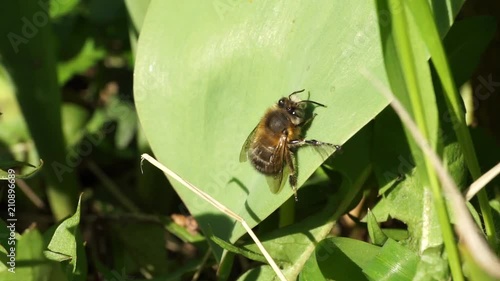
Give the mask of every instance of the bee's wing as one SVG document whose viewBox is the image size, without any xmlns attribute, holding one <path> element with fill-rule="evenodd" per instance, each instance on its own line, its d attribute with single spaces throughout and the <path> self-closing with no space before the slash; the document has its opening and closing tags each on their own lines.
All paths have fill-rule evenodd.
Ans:
<svg viewBox="0 0 500 281">
<path fill-rule="evenodd" d="M 323 161 L 326 161 L 327 159 L 338 151 L 333 145 L 328 143 L 324 143 L 324 144 L 317 146 L 313 146 L 307 145 L 306 148 L 308 150 L 312 150 L 321 157 Z"/>
<path fill-rule="evenodd" d="M 247 153 L 250 146 L 255 137 L 255 135 L 258 125 L 257 125 L 249 135 L 244 143 L 240 152 L 240 156 L 239 159 L 240 163 L 243 162 L 245 162 L 247 159 Z"/>
<path fill-rule="evenodd" d="M 275 175 L 270 175 L 266 176 L 267 182 L 272 193 L 279 193 L 285 184 L 286 180 L 290 174 L 291 171 L 289 166 L 286 162 L 285 155 L 288 151 L 287 142 L 286 138 L 282 138 L 278 144 L 275 151 L 273 155 L 273 160 L 271 165 L 280 165 L 281 171 Z"/>
</svg>

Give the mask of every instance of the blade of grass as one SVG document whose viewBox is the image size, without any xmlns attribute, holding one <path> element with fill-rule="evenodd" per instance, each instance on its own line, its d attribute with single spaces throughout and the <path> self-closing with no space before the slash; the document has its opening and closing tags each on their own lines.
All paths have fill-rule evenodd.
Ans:
<svg viewBox="0 0 500 281">
<path fill-rule="evenodd" d="M 391 13 L 392 26 L 390 32 L 393 36 L 394 44 L 398 59 L 396 63 L 400 65 L 405 83 L 406 92 L 408 96 L 408 110 L 413 113 L 413 117 L 425 140 L 433 140 L 430 145 L 435 149 L 437 142 L 436 133 L 433 129 L 433 123 L 437 123 L 437 119 L 428 120 L 426 112 L 430 108 L 424 108 L 424 101 L 428 95 L 434 95 L 433 91 L 424 91 L 423 84 L 431 81 L 421 81 L 417 69 L 417 58 L 412 47 L 410 39 L 410 24 L 405 4 L 406 2 L 399 0 L 387 0 L 386 4 Z M 428 185 L 433 195 L 433 199 L 446 251 L 448 255 L 448 261 L 451 271 L 452 276 L 454 280 L 464 280 L 461 268 L 461 264 L 446 204 L 441 192 L 435 171 L 428 156 L 422 155 L 421 151 L 412 148 L 412 153 L 416 159 L 423 159 L 423 164 L 425 168 L 425 174 L 421 176 L 426 185 Z M 413 142 L 410 136 L 408 136 L 409 142 Z M 395 82 L 389 77 L 392 85 Z"/>
<path fill-rule="evenodd" d="M 287 280 L 277 265 L 249 226 L 245 220 L 231 210 L 227 208 L 209 195 L 183 179 L 175 173 L 147 154 L 141 154 L 141 161 L 146 160 L 182 184 L 197 195 L 202 198 L 222 212 L 232 218 L 241 223 L 244 228 L 254 241 L 280 280 L 285 281 Z"/>
<path fill-rule="evenodd" d="M 497 270 L 500 268 L 500 261 L 497 256 L 493 253 L 484 239 L 482 234 L 475 223 L 467 207 L 463 198 L 453 180 L 451 176 L 447 171 L 444 165 L 437 154 L 432 149 L 420 132 L 417 126 L 409 114 L 404 107 L 385 85 L 367 70 L 363 69 L 360 72 L 373 84 L 375 88 L 389 100 L 394 110 L 398 115 L 403 123 L 412 134 L 416 142 L 422 150 L 430 159 L 436 171 L 444 192 L 449 199 L 452 207 L 455 211 L 455 229 L 472 256 L 485 271 L 492 276 L 500 279 L 500 271 Z"/>
<path fill-rule="evenodd" d="M 481 175 L 479 164 L 468 128 L 466 124 L 464 112 L 461 99 L 454 82 L 445 53 L 443 45 L 442 45 L 430 6 L 426 0 L 419 0 L 417 1 L 407 1 L 408 6 L 413 15 L 418 23 L 418 28 L 420 31 L 422 39 L 424 40 L 431 55 L 431 59 L 443 86 L 447 105 L 451 114 L 451 119 L 454 123 L 453 127 L 463 150 L 467 166 L 474 180 L 477 180 Z M 486 232 L 490 245 L 496 245 L 496 233 L 493 221 L 493 217 L 490 209 L 487 195 L 485 191 L 481 190 L 478 194 L 478 198 L 481 210 L 483 215 Z"/>
<path fill-rule="evenodd" d="M 16 86 L 16 95 L 31 134 L 40 156 L 48 165 L 42 172 L 46 180 L 47 186 L 46 190 L 49 203 L 56 219 L 60 220 L 73 213 L 77 205 L 79 185 L 73 167 L 66 165 L 65 144 L 63 136 L 61 121 L 61 96 L 57 78 L 57 61 L 55 51 L 55 42 L 50 18 L 45 9 L 36 2 L 23 0 L 5 2 L 4 10 L 9 12 L 0 17 L 0 35 L 9 40 L 0 40 L 0 51 L 2 61 L 12 76 Z"/>
</svg>

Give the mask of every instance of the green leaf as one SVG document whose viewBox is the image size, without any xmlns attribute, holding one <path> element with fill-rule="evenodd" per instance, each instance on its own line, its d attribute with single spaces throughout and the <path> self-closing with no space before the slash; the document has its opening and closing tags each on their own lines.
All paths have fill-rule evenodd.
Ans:
<svg viewBox="0 0 500 281">
<path fill-rule="evenodd" d="M 267 261 L 264 256 L 260 252 L 256 252 L 250 251 L 246 249 L 238 247 L 226 242 L 223 240 L 213 235 L 212 234 L 209 238 L 215 243 L 224 249 L 233 253 L 238 254 L 239 254 L 255 261 L 258 261 L 263 263 L 267 263 Z M 278 261 L 274 260 L 276 261 L 274 262 L 280 262 Z"/>
<path fill-rule="evenodd" d="M 413 279 L 414 281 L 435 280 L 450 280 L 450 272 L 448 262 L 448 258 L 443 246 L 437 246 L 435 247 L 429 247 L 424 250 L 420 255 L 420 259 L 417 268 L 415 277 Z"/>
<path fill-rule="evenodd" d="M 381 248 L 365 242 L 353 239 L 340 237 L 334 237 L 322 240 L 316 247 L 315 254 L 310 257 L 300 277 L 300 281 L 307 280 L 337 280 L 341 281 L 354 280 L 368 280 L 362 271 L 378 253 Z M 321 274 L 322 278 L 314 279 Z"/>
<path fill-rule="evenodd" d="M 412 280 L 415 275 L 419 258 L 417 254 L 399 244 L 390 238 L 384 245 L 375 258 L 371 261 L 363 268 L 363 272 L 372 280 L 398 280 L 396 281 Z"/>
<path fill-rule="evenodd" d="M 381 199 L 371 211 L 380 223 L 386 221 L 390 218 L 398 219 L 407 225 L 410 237 L 408 241 L 414 249 L 433 247 L 443 245 L 430 194 L 422 189 L 421 182 L 414 169 L 422 169 L 421 165 L 415 168 L 415 162 L 407 142 L 402 126 L 395 113 L 388 108 L 377 117 L 375 123 L 373 164 L 376 177 L 380 187 L 386 191 Z M 402 175 L 402 180 L 393 181 Z"/>
<path fill-rule="evenodd" d="M 43 162 L 40 158 L 40 163 L 37 167 L 29 163 L 17 161 L 0 161 L 0 180 L 19 179 L 24 179 L 29 178 L 33 176 L 37 173 L 39 172 L 43 165 Z M 21 167 L 22 166 L 27 166 L 35 168 L 23 174 L 16 173 L 13 169 L 10 169 L 16 167 Z"/>
<path fill-rule="evenodd" d="M 6 170 L 10 168 L 16 168 L 24 166 L 27 166 L 35 168 L 37 167 L 27 162 L 16 161 L 14 160 L 12 161 L 4 161 L 0 162 L 0 169 Z"/>
<path fill-rule="evenodd" d="M 106 51 L 101 47 L 96 47 L 95 44 L 94 39 L 88 38 L 84 43 L 79 53 L 75 57 L 68 61 L 61 62 L 58 66 L 58 80 L 60 85 L 64 85 L 67 81 L 75 75 L 80 74 L 87 70 L 94 65 L 106 55 Z"/>
<path fill-rule="evenodd" d="M 128 101 L 119 99 L 118 96 L 113 96 L 110 101 L 106 109 L 106 113 L 109 119 L 113 120 L 117 122 L 117 127 L 115 137 L 115 142 L 118 149 L 123 149 L 129 145 L 135 135 L 137 127 L 137 116 L 132 104 Z"/>
<path fill-rule="evenodd" d="M 125 3 L 133 25 L 135 30 L 135 32 L 139 33 L 142 27 L 143 22 L 146 15 L 147 10 L 151 1 L 149 0 L 138 1 L 130 0 L 125 0 Z"/>
<path fill-rule="evenodd" d="M 231 253 L 232 252 L 227 252 L 224 256 L 217 270 L 217 280 L 221 281 L 225 281 L 229 279 L 234 261 L 235 254 Z"/>
<path fill-rule="evenodd" d="M 21 235 L 17 235 L 16 243 L 8 245 L 9 249 L 7 251 L 10 255 L 10 247 L 15 248 L 15 258 L 12 261 L 10 258 L 7 260 L 15 262 L 12 264 L 7 264 L 0 269 L 0 280 L 11 281 L 16 281 L 20 280 L 27 281 L 51 281 L 54 279 L 50 279 L 50 274 L 52 270 L 52 266 L 43 254 L 43 250 L 44 244 L 42 236 L 36 228 L 29 228 Z M 15 273 L 13 273 L 8 269 L 13 265 Z"/>
<path fill-rule="evenodd" d="M 401 241 L 408 239 L 409 235 L 408 231 L 403 229 L 397 229 L 385 228 L 381 230 L 387 237 L 398 242 Z"/>
<path fill-rule="evenodd" d="M 64 16 L 70 13 L 75 10 L 77 6 L 80 2 L 80 0 L 66 0 L 64 1 L 50 1 L 50 16 L 54 19 L 56 19 Z M 47 3 L 48 6 L 48 2 L 44 1 L 38 1 L 38 5 L 42 6 L 41 2 L 42 3 Z"/>
<path fill-rule="evenodd" d="M 368 209 L 367 218 L 368 232 L 372 243 L 376 245 L 381 246 L 386 242 L 388 238 L 382 230 L 378 224 L 377 220 L 374 214 L 369 210 Z"/>
<path fill-rule="evenodd" d="M 428 52 L 433 54 L 432 59 L 439 74 L 444 69 L 442 63 L 446 64 L 445 58 L 439 57 L 436 65 L 435 50 L 430 50 L 431 46 L 440 46 L 436 24 L 427 1 L 417 1 L 381 0 L 377 2 L 379 6 L 379 20 L 384 16 L 382 11 L 391 11 L 390 25 L 380 23 L 382 37 L 385 43 L 384 48 L 384 56 L 389 79 L 393 93 L 400 101 L 415 123 L 423 137 L 429 145 L 438 155 L 442 155 L 441 142 L 438 135 L 439 123 L 438 109 L 428 63 Z M 415 175 L 418 180 L 417 186 L 422 190 L 423 210 L 426 216 L 438 226 L 429 231 L 429 226 L 422 227 L 423 235 L 427 235 L 431 232 L 442 232 L 436 235 L 437 243 L 444 242 L 453 278 L 457 280 L 463 280 L 457 248 L 447 207 L 437 178 L 435 169 L 429 159 L 416 144 L 411 133 L 407 130 L 406 134 L 412 155 L 416 163 Z M 420 252 L 433 246 L 425 239 L 419 239 L 423 244 L 418 247 Z M 450 90 L 449 85 L 444 84 L 446 89 Z M 424 34 L 423 29 L 432 34 Z M 457 120 L 463 120 L 463 118 L 453 118 Z M 426 272 L 425 268 L 419 272 Z"/>
<path fill-rule="evenodd" d="M 311 255 L 309 259 L 306 262 L 302 271 L 299 276 L 299 281 L 326 281 L 326 280 L 321 271 L 317 263 L 315 255 Z"/>
<path fill-rule="evenodd" d="M 468 169 L 474 180 L 478 179 L 481 175 L 481 171 L 469 129 L 466 123 L 463 102 L 456 88 L 443 46 L 440 41 L 437 32 L 437 28 L 432 18 L 432 11 L 429 6 L 427 1 L 422 0 L 408 2 L 408 5 L 411 9 L 413 15 L 417 21 L 422 40 L 424 41 L 431 55 L 433 64 L 442 86 L 444 90 L 444 96 L 450 117 L 453 123 L 453 128 L 456 134 L 462 149 Z M 491 210 L 489 207 L 488 197 L 484 189 L 478 193 L 479 203 L 484 220 L 484 226 L 488 240 L 491 245 L 496 245 L 496 231 Z M 448 252 L 452 267 L 452 272 L 456 273 L 454 278 L 458 279 L 459 264 L 457 251 Z M 446 228 L 442 225 L 444 236 L 447 237 L 452 236 Z M 445 238 L 445 243 L 449 240 Z M 451 248 L 455 248 L 450 243 Z"/>
<path fill-rule="evenodd" d="M 259 281 L 268 280 L 275 280 L 275 276 L 276 276 L 274 272 L 270 266 L 259 266 L 261 267 L 254 268 L 246 272 L 237 279 L 237 281 L 254 281 L 261 280 Z"/>
<path fill-rule="evenodd" d="M 54 261 L 61 262 L 65 261 L 73 259 L 72 258 L 72 257 L 67 255 L 50 251 L 44 251 L 44 253 L 45 257 L 49 259 Z"/>
<path fill-rule="evenodd" d="M 284 227 L 265 235 L 259 237 L 263 245 L 279 266 L 281 267 L 284 274 L 289 280 L 294 280 L 301 271 L 305 263 L 313 252 L 316 245 L 316 241 L 320 241 L 328 235 L 334 224 L 334 220 L 344 213 L 347 202 L 343 207 L 337 208 L 339 202 L 338 198 L 332 197 L 329 201 L 326 208 L 320 212 L 303 220 L 295 224 Z M 260 252 L 255 244 L 251 244 L 244 247 L 253 252 Z M 351 199 L 356 194 L 351 194 Z"/>
<path fill-rule="evenodd" d="M 17 98 L 40 158 L 53 167 L 42 171 L 46 181 L 47 196 L 53 213 L 57 220 L 62 219 L 70 214 L 75 208 L 78 195 L 78 183 L 73 169 L 65 170 L 63 176 L 53 165 L 63 166 L 66 161 L 66 149 L 61 126 L 61 94 L 57 78 L 57 61 L 52 24 L 47 14 L 39 6 L 37 1 L 25 1 L 5 2 L 3 9 L 9 12 L 0 17 L 0 35 L 7 40 L 0 40 L 0 52 L 4 65 L 9 71 L 15 86 Z M 38 20 L 42 20 L 42 15 L 46 15 L 46 22 L 42 25 L 35 25 L 33 18 L 37 13 L 41 15 Z M 48 1 L 40 1 L 46 4 Z"/>
<path fill-rule="evenodd" d="M 146 13 L 150 3 L 150 0 L 137 1 L 133 0 L 125 0 L 126 7 L 131 20 L 132 24 L 129 25 L 129 35 L 131 46 L 132 51 L 134 55 L 136 54 L 138 37 L 143 24 Z"/>
<path fill-rule="evenodd" d="M 24 118 L 19 105 L 16 99 L 16 87 L 8 71 L 5 67 L 3 62 L 1 62 L 0 67 L 0 104 L 2 104 L 1 113 L 2 130 L 0 130 L 0 139 L 4 145 L 11 147 L 21 142 L 25 142 L 30 140 L 29 132 Z M 22 156 L 11 152 L 15 158 Z"/>
<path fill-rule="evenodd" d="M 66 219 L 56 228 L 52 237 L 47 247 L 46 256 L 48 258 L 57 261 L 62 261 L 69 257 L 70 259 L 68 263 L 64 265 L 67 278 L 72 281 L 81 281 L 86 280 L 87 268 L 87 263 L 82 239 L 79 227 L 80 221 L 80 209 L 81 197 L 80 195 L 76 211 L 72 216 Z"/>
<path fill-rule="evenodd" d="M 239 163 L 238 158 L 242 145 L 267 108 L 275 104 L 280 97 L 303 88 L 310 92 L 310 98 L 329 107 L 315 109 L 318 114 L 307 133 L 307 137 L 342 145 L 383 109 L 387 104 L 384 98 L 375 93 L 358 71 L 359 67 L 370 67 L 378 73 L 383 73 L 378 37 L 373 36 L 378 27 L 370 16 L 375 12 L 373 2 L 358 2 L 347 5 L 342 1 L 290 2 L 285 1 L 259 2 L 242 1 L 238 4 L 221 5 L 221 1 L 202 2 L 191 0 L 180 4 L 174 1 L 152 1 L 144 22 L 139 42 L 134 79 L 134 94 L 140 120 L 153 151 L 159 161 L 243 217 L 252 227 L 267 217 L 293 194 L 288 183 L 278 195 L 272 195 L 266 186 L 265 177 L 254 170 L 249 163 Z M 227 218 L 201 199 L 196 197 L 177 182 L 173 182 L 174 187 L 203 230 L 210 226 L 216 236 L 233 243 L 244 233 L 244 229 Z M 299 150 L 299 187 L 325 159 L 312 150 Z M 338 26 L 361 27 L 347 30 Z M 220 258 L 221 250 L 215 249 L 216 256 Z"/>
</svg>

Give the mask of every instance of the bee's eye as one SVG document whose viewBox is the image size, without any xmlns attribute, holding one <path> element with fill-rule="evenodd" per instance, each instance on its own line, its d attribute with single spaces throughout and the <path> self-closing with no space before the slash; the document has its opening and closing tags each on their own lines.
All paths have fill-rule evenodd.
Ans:
<svg viewBox="0 0 500 281">
<path fill-rule="evenodd" d="M 285 103 L 284 98 L 281 98 L 278 102 L 278 106 L 281 107 L 283 107 Z"/>
</svg>

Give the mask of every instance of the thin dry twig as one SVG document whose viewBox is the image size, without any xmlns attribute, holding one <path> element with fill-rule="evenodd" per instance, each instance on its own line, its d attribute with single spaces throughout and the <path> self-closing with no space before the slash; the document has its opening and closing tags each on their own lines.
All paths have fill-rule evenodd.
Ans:
<svg viewBox="0 0 500 281">
<path fill-rule="evenodd" d="M 464 193 L 465 195 L 466 200 L 469 201 L 485 186 L 499 174 L 500 174 L 500 163 L 497 164 L 497 165 L 492 168 L 487 172 L 470 185 L 470 187 L 466 189 Z"/>
<path fill-rule="evenodd" d="M 196 271 L 191 280 L 192 281 L 198 281 L 199 278 L 204 267 L 204 266 L 208 260 L 208 259 L 210 256 L 211 252 L 210 247 L 209 249 L 205 254 L 203 257 L 202 261 L 198 267 Z"/>
<path fill-rule="evenodd" d="M 239 222 L 240 222 L 247 232 L 251 237 L 258 247 L 278 277 L 282 281 L 286 281 L 285 277 L 279 268 L 257 237 L 249 226 L 244 219 L 229 209 L 207 194 L 179 176 L 175 173 L 166 167 L 148 154 L 141 154 L 141 163 L 145 159 L 159 169 L 182 184 L 190 190 L 207 201 L 219 210 Z"/>
<path fill-rule="evenodd" d="M 37 208 L 41 209 L 45 209 L 46 207 L 43 201 L 32 189 L 23 179 L 16 179 L 16 182 L 18 186 L 21 190 L 27 197 Z"/>
<path fill-rule="evenodd" d="M 100 180 L 105 188 L 125 207 L 130 211 L 134 213 L 140 213 L 140 209 L 123 193 L 118 185 L 108 176 L 102 170 L 99 166 L 92 161 L 88 161 L 87 166 L 92 173 Z"/>
<path fill-rule="evenodd" d="M 438 156 L 432 149 L 423 136 L 409 114 L 399 101 L 383 83 L 366 69 L 360 69 L 361 74 L 374 85 L 377 90 L 384 95 L 400 118 L 403 123 L 410 132 L 418 145 L 430 160 L 436 171 L 444 192 L 452 206 L 455 213 L 455 222 L 454 226 L 456 231 L 469 251 L 470 254 L 480 266 L 490 275 L 496 278 L 500 278 L 500 261 L 496 255 L 492 252 L 469 212 L 465 203 L 464 199 Z"/>
</svg>

